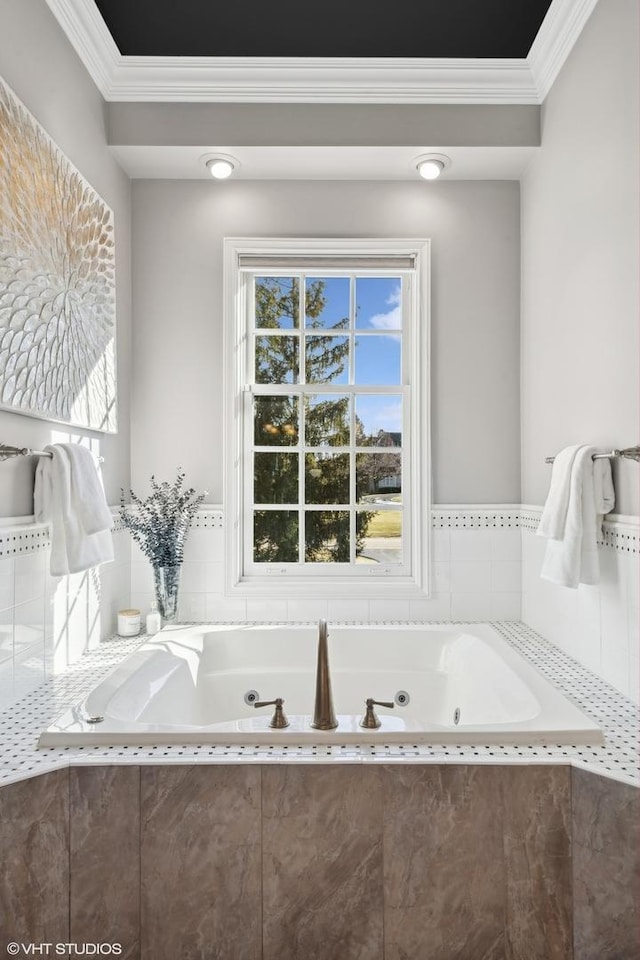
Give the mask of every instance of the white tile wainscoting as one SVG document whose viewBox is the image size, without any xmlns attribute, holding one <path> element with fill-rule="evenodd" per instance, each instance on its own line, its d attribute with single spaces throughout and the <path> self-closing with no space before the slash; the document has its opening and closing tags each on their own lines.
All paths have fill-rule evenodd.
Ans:
<svg viewBox="0 0 640 960">
<path fill-rule="evenodd" d="M 230 599 L 224 596 L 223 512 L 219 507 L 205 507 L 199 512 L 186 544 L 180 599 L 180 618 L 189 621 L 299 621 L 323 617 L 335 621 L 424 620 L 521 620 L 628 696 L 638 701 L 639 652 L 638 607 L 638 518 L 607 519 L 600 551 L 602 582 L 599 587 L 568 590 L 539 580 L 544 541 L 534 535 L 541 508 L 516 505 L 439 505 L 432 508 L 432 596 L 423 600 L 356 599 L 303 597 L 299 592 L 291 599 Z M 102 567 L 99 572 L 54 579 L 48 574 L 49 544 L 48 530 L 26 518 L 21 522 L 13 520 L 0 527 L 0 702 L 6 706 L 40 683 L 48 674 L 59 673 L 115 630 L 117 609 L 127 606 L 140 607 L 144 616 L 154 595 L 149 563 L 118 523 L 114 532 L 116 562 Z"/>
<path fill-rule="evenodd" d="M 103 638 L 113 633 L 117 610 L 128 602 L 130 591 L 130 538 L 117 521 L 113 532 L 115 561 L 96 570 L 63 577 L 52 577 L 49 571 L 50 549 L 48 526 L 34 523 L 31 517 L 6 520 L 0 524 L 0 702 L 4 707 L 21 698 L 51 675 L 62 672 L 89 650 L 95 649 Z"/>
<path fill-rule="evenodd" d="M 522 506 L 520 524 L 522 536 L 522 620 L 547 639 L 637 703 L 640 702 L 640 629 L 639 606 L 640 571 L 640 542 L 638 518 L 618 516 L 606 517 L 598 552 L 600 567 L 600 583 L 596 586 L 580 585 L 575 591 L 540 579 L 540 573 L 546 541 L 535 534 L 540 518 L 542 507 Z"/>
<path fill-rule="evenodd" d="M 432 594 L 428 600 L 383 599 L 315 598 L 298 586 L 292 599 L 273 598 L 229 599 L 224 596 L 224 547 L 223 514 L 220 508 L 201 510 L 186 545 L 180 592 L 180 618 L 189 621 L 218 620 L 294 621 L 324 618 L 334 621 L 425 620 L 520 620 L 520 553 L 519 506 L 437 506 L 432 511 Z M 150 566 L 135 544 L 132 549 L 131 605 L 146 610 L 154 596 Z"/>
</svg>

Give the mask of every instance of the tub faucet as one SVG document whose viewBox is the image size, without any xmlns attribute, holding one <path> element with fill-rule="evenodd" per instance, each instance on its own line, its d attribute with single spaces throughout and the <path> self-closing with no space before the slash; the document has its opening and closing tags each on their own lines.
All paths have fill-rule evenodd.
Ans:
<svg viewBox="0 0 640 960">
<path fill-rule="evenodd" d="M 314 715 L 311 727 L 318 730 L 332 730 L 338 726 L 333 705 L 327 643 L 328 634 L 326 621 L 321 619 L 318 626 L 318 643 Z"/>
</svg>

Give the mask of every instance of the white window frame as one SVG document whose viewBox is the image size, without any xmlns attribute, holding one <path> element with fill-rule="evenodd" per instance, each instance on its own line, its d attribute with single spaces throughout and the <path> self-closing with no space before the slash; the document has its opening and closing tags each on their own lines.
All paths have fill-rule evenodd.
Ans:
<svg viewBox="0 0 640 960">
<path fill-rule="evenodd" d="M 430 489 L 429 371 L 429 316 L 430 240 L 364 239 L 227 238 L 224 242 L 224 399 L 225 451 L 224 484 L 226 593 L 230 596 L 283 597 L 301 596 L 368 598 L 373 597 L 424 598 L 429 595 Z M 388 391 L 405 394 L 410 383 L 411 407 L 404 403 L 403 448 L 410 450 L 409 463 L 410 508 L 403 513 L 411 529 L 403 530 L 403 539 L 409 544 L 407 560 L 410 572 L 398 574 L 390 567 L 362 565 L 357 571 L 339 565 L 313 565 L 313 569 L 302 572 L 295 564 L 264 564 L 264 571 L 247 573 L 242 569 L 245 541 L 250 520 L 246 515 L 245 501 L 248 470 L 244 470 L 246 407 L 252 400 L 253 386 L 246 383 L 249 344 L 246 263 L 251 259 L 292 258 L 291 268 L 261 268 L 261 276 L 303 272 L 329 276 L 333 270 L 375 273 L 376 260 L 385 265 L 384 272 L 394 271 L 393 260 L 412 260 L 413 266 L 409 283 L 408 311 L 402 322 L 409 322 L 407 348 L 403 361 L 403 385 Z M 302 257 L 314 266 L 293 266 L 293 261 Z M 357 268 L 349 267 L 348 258 L 362 260 Z M 370 260 L 369 271 L 363 265 Z"/>
</svg>

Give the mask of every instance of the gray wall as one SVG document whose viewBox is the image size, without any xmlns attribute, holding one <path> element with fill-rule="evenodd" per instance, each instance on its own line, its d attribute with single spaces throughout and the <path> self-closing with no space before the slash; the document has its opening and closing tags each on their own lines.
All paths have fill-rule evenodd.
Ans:
<svg viewBox="0 0 640 960">
<path fill-rule="evenodd" d="M 638 345 L 638 189 L 640 165 L 639 149 L 638 0 L 600 0 L 543 106 L 541 151 L 528 167 L 522 185 L 522 245 L 523 249 L 522 352 L 523 502 L 543 504 L 551 476 L 543 458 L 574 442 L 590 442 L 606 448 L 632 445 L 639 442 Z M 640 505 L 638 466 L 632 462 L 616 463 L 617 513 L 638 514 Z"/>
<path fill-rule="evenodd" d="M 129 391 L 131 340 L 130 227 L 130 182 L 110 154 L 106 144 L 104 102 L 44 0 L 2 0 L 0 7 L 0 74 L 61 149 L 115 212 L 119 397 L 119 435 L 104 437 L 100 444 L 105 460 L 103 472 L 109 502 L 118 500 L 120 486 L 129 485 Z M 0 463 L 0 517 L 27 515 L 32 512 L 34 459 Z M 50 422 L 0 410 L 0 442 L 39 447 L 51 441 L 51 431 L 64 429 Z M 104 436 L 73 428 L 73 435 Z"/>
<path fill-rule="evenodd" d="M 224 236 L 415 237 L 432 239 L 432 421 L 433 497 L 436 502 L 487 503 L 520 502 L 519 421 L 519 185 L 515 182 L 454 182 L 433 184 L 366 182 L 272 182 L 138 181 L 133 183 L 134 345 L 136 368 L 132 391 L 132 484 L 145 490 L 151 472 L 171 478 L 178 463 L 186 469 L 189 482 L 208 490 L 210 503 L 222 501 L 222 457 L 224 446 L 222 415 L 222 257 Z"/>
</svg>

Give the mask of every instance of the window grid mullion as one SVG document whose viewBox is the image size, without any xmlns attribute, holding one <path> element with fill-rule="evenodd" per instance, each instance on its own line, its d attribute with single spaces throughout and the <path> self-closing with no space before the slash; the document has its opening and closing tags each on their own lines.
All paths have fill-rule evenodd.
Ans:
<svg viewBox="0 0 640 960">
<path fill-rule="evenodd" d="M 354 447 L 356 439 L 355 428 L 355 406 L 356 390 L 354 388 L 351 396 L 350 428 L 349 475 L 349 497 L 350 501 L 349 520 L 349 556 L 351 564 L 355 564 L 356 554 L 356 517 L 354 507 L 356 496 L 355 459 Z M 349 356 L 348 385 L 355 388 L 355 336 L 356 314 L 356 277 L 352 273 L 350 277 L 349 300 Z"/>
<path fill-rule="evenodd" d="M 350 461 L 350 562 L 355 564 L 356 560 L 356 512 L 354 507 L 356 500 L 356 480 L 355 476 L 356 462 L 355 452 L 356 434 L 355 407 L 355 394 L 351 396 L 350 407 L 350 430 L 349 434 L 351 442 Z"/>
<path fill-rule="evenodd" d="M 298 561 L 300 565 L 304 564 L 305 556 L 306 524 L 305 505 L 305 478 L 306 468 L 304 448 L 304 432 L 306 432 L 306 418 L 304 410 L 306 392 L 305 388 L 306 384 L 306 274 L 302 273 L 299 276 L 299 316 L 298 320 L 299 328 L 298 353 L 298 382 L 300 386 L 299 402 L 298 457 Z"/>
<path fill-rule="evenodd" d="M 303 564 L 305 554 L 304 549 L 306 536 L 305 499 L 305 439 L 306 427 L 305 404 L 305 392 L 300 394 L 298 406 L 298 442 L 297 446 L 298 454 L 298 529 L 299 533 L 298 542 L 298 562 Z"/>
<path fill-rule="evenodd" d="M 350 278 L 349 303 L 349 358 L 348 385 L 355 386 L 355 332 L 356 310 L 356 280 L 353 274 Z"/>
<path fill-rule="evenodd" d="M 306 384 L 306 283 L 306 274 L 299 274 L 300 301 L 299 306 L 299 334 L 300 332 L 298 347 L 299 373 L 298 381 L 302 387 Z"/>
<path fill-rule="evenodd" d="M 402 393 L 403 384 L 370 385 L 366 384 L 361 385 L 332 383 L 328 384 L 314 383 L 304 384 L 296 383 L 262 384 L 254 382 L 247 382 L 247 387 L 253 393 L 260 395 L 290 395 L 306 393 L 310 394 L 314 393 L 330 395 L 337 394 L 361 395 L 370 394 L 375 395 L 379 394 L 392 395 Z"/>
</svg>

